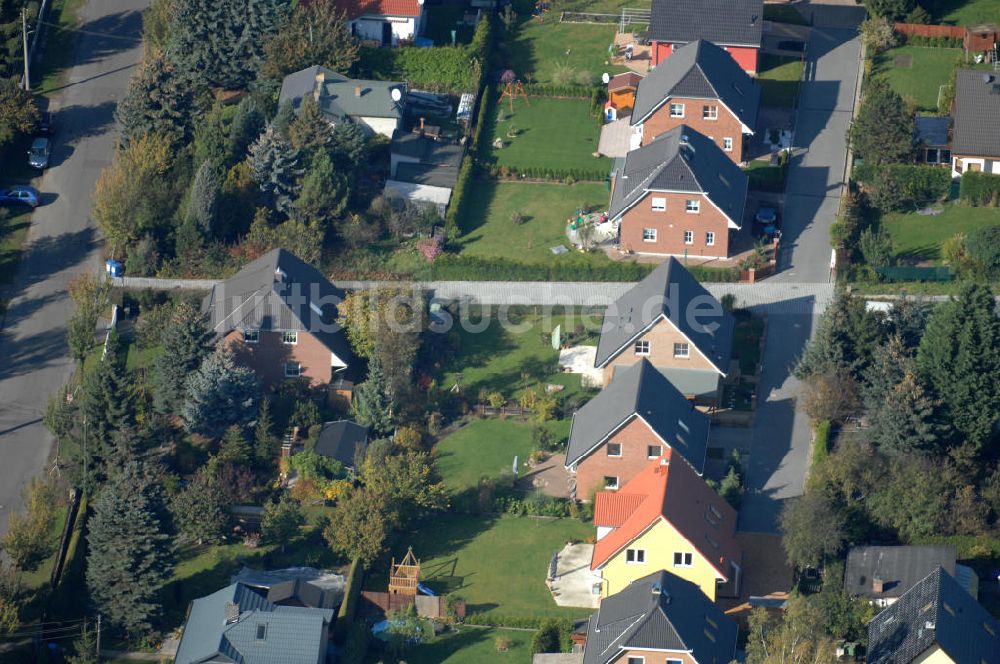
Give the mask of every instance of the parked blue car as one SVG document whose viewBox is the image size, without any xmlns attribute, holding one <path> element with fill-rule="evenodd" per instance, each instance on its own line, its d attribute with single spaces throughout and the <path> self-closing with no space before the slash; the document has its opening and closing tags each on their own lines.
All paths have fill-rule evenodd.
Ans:
<svg viewBox="0 0 1000 664">
<path fill-rule="evenodd" d="M 24 205 L 35 209 L 40 203 L 40 194 L 35 188 L 28 186 L 15 186 L 7 189 L 0 190 L 0 205 L 8 206 L 19 205 Z"/>
</svg>

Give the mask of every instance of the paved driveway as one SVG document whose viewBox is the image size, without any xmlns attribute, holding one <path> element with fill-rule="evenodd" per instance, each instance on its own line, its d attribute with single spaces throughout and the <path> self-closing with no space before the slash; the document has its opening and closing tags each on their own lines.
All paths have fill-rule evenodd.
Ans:
<svg viewBox="0 0 1000 664">
<path fill-rule="evenodd" d="M 43 470 L 52 451 L 52 439 L 40 420 L 46 401 L 71 377 L 72 363 L 65 344 L 65 323 L 73 308 L 67 293 L 67 284 L 82 271 L 99 269 L 100 256 L 95 232 L 88 216 L 91 194 L 100 171 L 110 160 L 114 142 L 113 110 L 140 55 L 141 12 L 149 0 L 91 0 L 80 10 L 81 28 L 72 57 L 73 65 L 63 86 L 52 94 L 50 106 L 56 128 L 51 167 L 36 184 L 46 204 L 36 210 L 29 234 L 29 243 L 12 290 L 13 295 L 0 335 L 0 475 L 0 534 L 5 530 L 10 511 L 20 507 L 20 492 L 26 481 Z"/>
</svg>

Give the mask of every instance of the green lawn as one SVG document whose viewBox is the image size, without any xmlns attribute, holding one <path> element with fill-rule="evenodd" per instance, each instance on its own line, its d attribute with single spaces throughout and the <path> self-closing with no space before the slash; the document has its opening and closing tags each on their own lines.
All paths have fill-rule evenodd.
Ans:
<svg viewBox="0 0 1000 664">
<path fill-rule="evenodd" d="M 798 96 L 803 68 L 802 61 L 799 57 L 764 54 L 761 58 L 760 71 L 758 77 L 762 90 L 761 102 L 762 106 L 783 107 L 793 107 Z"/>
<path fill-rule="evenodd" d="M 408 535 L 397 538 L 399 551 L 394 551 L 398 559 L 409 545 L 421 562 L 421 582 L 439 594 L 453 593 L 466 601 L 468 612 L 512 616 L 587 616 L 586 610 L 561 608 L 555 604 L 544 582 L 551 557 L 569 541 L 593 536 L 593 526 L 576 519 L 536 519 L 521 517 L 485 517 L 445 514 L 435 516 Z M 384 591 L 387 585 L 385 569 L 375 569 L 367 575 L 365 589 Z"/>
<path fill-rule="evenodd" d="M 749 185 L 750 189 L 772 192 L 784 192 L 785 183 L 786 169 L 778 165 L 771 165 L 770 160 L 765 159 L 763 160 L 754 160 L 750 162 L 746 170 L 749 180 Z"/>
<path fill-rule="evenodd" d="M 891 236 L 896 257 L 903 260 L 940 261 L 940 247 L 943 242 L 958 233 L 966 233 L 987 226 L 1000 225 L 1000 209 L 985 207 L 968 207 L 951 204 L 946 206 L 944 212 L 937 216 L 923 216 L 912 213 L 894 213 L 883 217 L 881 223 Z"/>
<path fill-rule="evenodd" d="M 491 181 L 476 182 L 467 194 L 470 198 L 464 209 L 466 213 L 459 223 L 464 233 L 461 240 L 463 253 L 474 256 L 507 258 L 527 262 L 547 262 L 585 257 L 575 252 L 556 256 L 551 253 L 550 248 L 559 245 L 571 246 L 565 234 L 566 223 L 580 207 L 596 210 L 607 208 L 610 194 L 603 184 L 577 183 L 573 185 L 506 182 Z M 515 211 L 521 214 L 524 222 L 516 224 L 510 218 Z M 593 258 L 608 260 L 602 255 Z"/>
<path fill-rule="evenodd" d="M 456 493 L 477 485 L 483 475 L 495 477 L 512 470 L 513 457 L 517 456 L 522 466 L 535 447 L 532 438 L 532 426 L 524 422 L 498 418 L 476 420 L 441 440 L 436 446 L 436 468 L 447 486 Z M 564 440 L 568 437 L 569 420 L 550 422 L 545 426 L 555 434 L 556 440 Z"/>
<path fill-rule="evenodd" d="M 18 266 L 24 243 L 30 223 L 30 213 L 4 209 L 0 214 L 7 214 L 6 218 L 0 220 L 0 286 L 8 286 L 14 278 Z"/>
<path fill-rule="evenodd" d="M 488 326 L 482 331 L 465 330 L 460 323 L 457 327 L 459 339 L 459 350 L 442 369 L 441 386 L 449 390 L 458 382 L 463 393 L 475 397 L 481 390 L 500 391 L 506 398 L 515 398 L 526 388 L 548 383 L 564 385 L 566 389 L 558 394 L 567 397 L 590 394 L 581 387 L 579 375 L 561 373 L 558 368 L 558 352 L 552 348 L 549 341 L 552 330 L 556 325 L 561 325 L 564 340 L 580 324 L 588 330 L 596 330 L 601 321 L 600 314 L 595 314 L 585 321 L 581 314 L 555 314 L 547 321 L 537 314 L 517 316 L 510 312 L 508 319 L 518 327 L 500 324 L 493 310 Z M 480 321 L 478 311 L 468 315 L 472 324 Z M 596 343 L 593 334 L 582 339 L 582 343 Z"/>
<path fill-rule="evenodd" d="M 613 43 L 616 25 L 558 23 L 559 10 L 554 9 L 546 15 L 544 23 L 535 18 L 521 23 L 513 40 L 503 46 L 501 58 L 503 67 L 513 69 L 522 80 L 546 84 L 567 85 L 592 85 L 599 84 L 603 72 L 616 73 L 624 69 L 610 66 L 609 46 Z"/>
<path fill-rule="evenodd" d="M 936 22 L 964 26 L 987 22 L 997 22 L 1000 17 L 1000 0 L 933 0 L 928 6 Z"/>
<path fill-rule="evenodd" d="M 799 11 L 794 7 L 789 5 L 771 4 L 765 4 L 764 9 L 764 20 L 797 25 L 808 25 L 808 23 Z"/>
<path fill-rule="evenodd" d="M 887 51 L 876 58 L 873 71 L 876 76 L 886 79 L 894 90 L 919 110 L 937 111 L 939 87 L 948 83 L 955 62 L 962 57 L 962 49 L 924 47 L 918 46 L 901 46 Z"/>
<path fill-rule="evenodd" d="M 85 0 L 54 0 L 51 4 L 46 20 L 50 24 L 45 28 L 50 32 L 46 38 L 41 63 L 32 73 L 33 88 L 40 94 L 46 94 L 61 85 L 65 72 L 72 63 L 73 43 L 76 33 L 69 30 L 78 24 L 78 13 Z"/>
<path fill-rule="evenodd" d="M 531 96 L 527 102 L 521 96 L 515 101 L 513 114 L 507 98 L 496 105 L 496 118 L 490 118 L 493 131 L 485 136 L 484 146 L 499 164 L 515 168 L 585 169 L 605 173 L 610 172 L 611 160 L 603 157 L 595 158 L 600 132 L 598 121 L 591 116 L 589 99 L 562 99 Z M 501 138 L 505 146 L 497 150 L 491 147 L 495 138 Z M 511 127 L 516 128 L 516 135 L 511 137 Z"/>
<path fill-rule="evenodd" d="M 532 657 L 530 649 L 534 632 L 494 628 L 480 628 L 469 626 L 461 626 L 438 635 L 434 640 L 415 647 L 405 653 L 405 661 L 412 664 L 530 664 Z M 497 652 L 496 643 L 498 637 L 509 639 L 510 643 L 506 652 Z"/>
</svg>

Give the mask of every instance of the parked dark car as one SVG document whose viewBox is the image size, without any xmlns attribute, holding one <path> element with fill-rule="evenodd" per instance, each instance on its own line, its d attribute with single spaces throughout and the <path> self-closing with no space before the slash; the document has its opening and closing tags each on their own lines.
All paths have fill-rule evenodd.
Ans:
<svg viewBox="0 0 1000 664">
<path fill-rule="evenodd" d="M 20 185 L 0 190 L 0 204 L 5 206 L 22 205 L 34 208 L 40 204 L 40 194 L 35 188 L 24 185 Z"/>
</svg>

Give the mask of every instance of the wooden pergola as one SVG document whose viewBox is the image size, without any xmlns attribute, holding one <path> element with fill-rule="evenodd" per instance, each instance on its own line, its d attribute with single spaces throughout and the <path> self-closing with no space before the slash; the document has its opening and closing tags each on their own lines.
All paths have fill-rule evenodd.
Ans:
<svg viewBox="0 0 1000 664">
<path fill-rule="evenodd" d="M 408 551 L 400 563 L 396 563 L 394 557 L 391 563 L 388 590 L 389 594 L 398 594 L 415 596 L 417 594 L 420 575 L 420 562 L 413 553 L 412 547 L 408 547 Z"/>
</svg>

